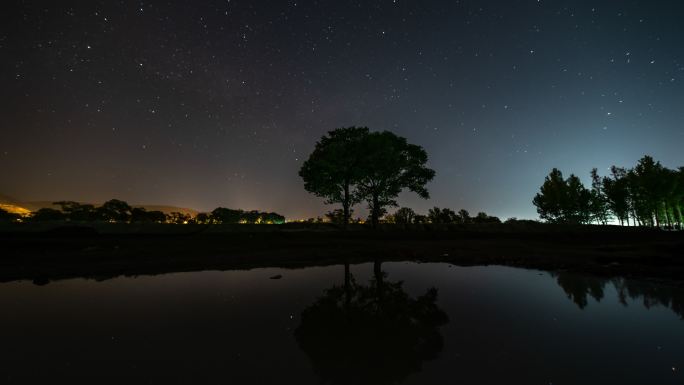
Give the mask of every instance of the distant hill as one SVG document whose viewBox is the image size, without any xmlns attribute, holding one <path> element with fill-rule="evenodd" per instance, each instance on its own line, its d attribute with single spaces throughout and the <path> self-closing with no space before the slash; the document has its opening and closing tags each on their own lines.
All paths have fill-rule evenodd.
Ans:
<svg viewBox="0 0 684 385">
<path fill-rule="evenodd" d="M 6 211 L 24 215 L 42 208 L 51 208 L 58 209 L 59 206 L 54 205 L 52 201 L 36 201 L 22 202 L 6 195 L 0 194 L 0 208 Z M 167 214 L 173 212 L 179 212 L 184 214 L 188 214 L 192 216 L 197 216 L 198 211 L 194 209 L 165 205 L 146 204 L 142 205 L 131 205 L 134 207 L 140 207 L 150 211 L 161 211 Z M 93 205 L 99 206 L 101 203 Z M 79 202 L 83 204 L 88 202 Z"/>
</svg>

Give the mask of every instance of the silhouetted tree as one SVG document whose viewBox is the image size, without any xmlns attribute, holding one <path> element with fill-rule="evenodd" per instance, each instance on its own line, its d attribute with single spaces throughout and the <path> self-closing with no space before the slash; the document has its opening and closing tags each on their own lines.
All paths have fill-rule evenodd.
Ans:
<svg viewBox="0 0 684 385">
<path fill-rule="evenodd" d="M 664 177 L 664 169 L 661 164 L 648 155 L 640 159 L 635 167 L 630 174 L 631 178 L 631 185 L 635 198 L 637 215 L 641 217 L 642 221 L 648 224 L 660 225 L 663 204 L 665 200 L 666 192 L 666 180 Z"/>
<path fill-rule="evenodd" d="M 369 133 L 362 138 L 360 149 L 363 157 L 359 165 L 359 178 L 357 185 L 359 196 L 367 201 L 371 214 L 371 223 L 375 228 L 383 211 L 384 207 L 397 205 L 395 199 L 402 190 L 406 188 L 426 199 L 430 197 L 425 185 L 434 178 L 435 171 L 425 166 L 429 157 L 422 147 L 408 143 L 406 139 L 390 132 L 389 131 Z"/>
<path fill-rule="evenodd" d="M 613 166 L 611 168 L 611 177 L 604 177 L 602 180 L 603 192 L 604 190 L 607 205 L 614 215 L 622 225 L 629 224 L 630 207 L 631 207 L 629 186 L 626 177 L 626 169 Z"/>
<path fill-rule="evenodd" d="M 257 223 L 268 224 L 281 224 L 285 223 L 285 217 L 279 214 L 272 212 L 269 212 L 265 213 L 261 213 L 260 217 Z"/>
<path fill-rule="evenodd" d="M 144 208 L 138 207 L 134 207 L 136 208 L 132 208 L 130 221 L 133 222 L 150 222 L 149 219 L 147 210 Z"/>
<path fill-rule="evenodd" d="M 586 189 L 578 177 L 572 174 L 571 174 L 566 181 L 566 195 L 564 211 L 565 222 L 568 223 L 582 224 L 589 223 L 591 218 L 590 205 L 591 199 L 591 195 L 590 191 Z"/>
<path fill-rule="evenodd" d="M 392 216 L 393 222 L 397 224 L 410 224 L 414 223 L 414 221 L 416 214 L 411 208 L 403 207 L 395 212 Z"/>
<path fill-rule="evenodd" d="M 594 167 L 591 171 L 592 187 L 590 192 L 591 196 L 590 201 L 590 210 L 592 219 L 596 221 L 599 224 L 607 224 L 610 217 L 610 212 L 607 198 L 605 194 L 601 177 L 598 174 L 598 170 Z"/>
<path fill-rule="evenodd" d="M 345 218 L 345 211 L 342 209 L 337 209 L 330 211 L 325 214 L 325 215 L 331 223 L 337 224 L 339 225 L 343 225 L 345 224 L 345 220 L 349 222 L 349 218 Z M 351 208 L 347 214 L 352 215 L 353 211 Z"/>
<path fill-rule="evenodd" d="M 427 220 L 431 223 L 436 224 L 449 224 L 458 222 L 458 217 L 456 213 L 452 210 L 447 208 L 441 209 L 437 207 L 428 210 Z"/>
<path fill-rule="evenodd" d="M 64 213 L 62 211 L 50 208 L 42 208 L 32 213 L 31 220 L 36 221 L 56 221 L 63 220 L 66 218 Z"/>
<path fill-rule="evenodd" d="M 537 207 L 537 211 L 541 218 L 553 223 L 558 222 L 562 222 L 564 218 L 564 214 L 563 209 L 565 205 L 566 195 L 566 184 L 561 171 L 554 167 L 545 180 L 540 189 L 541 191 L 534 197 L 533 204 Z"/>
<path fill-rule="evenodd" d="M 413 223 L 418 224 L 424 224 L 429 222 L 428 218 L 426 215 L 416 214 L 413 220 Z"/>
<path fill-rule="evenodd" d="M 590 206 L 591 194 L 582 184 L 580 180 L 576 176 L 571 174 L 566 181 L 563 177 L 561 171 L 554 168 L 546 178 L 540 189 L 540 193 L 536 195 L 533 201 L 541 218 L 553 223 L 587 223 L 590 218 Z"/>
<path fill-rule="evenodd" d="M 313 152 L 301 167 L 299 174 L 304 180 L 306 190 L 320 197 L 325 198 L 327 204 L 342 203 L 343 217 L 343 224 L 347 224 L 351 215 L 351 208 L 354 204 L 359 202 L 359 197 L 354 190 L 354 186 L 361 176 L 361 160 L 362 156 L 360 143 L 370 133 L 367 127 L 351 127 L 332 130 L 317 143 Z"/>
<path fill-rule="evenodd" d="M 502 222 L 499 218 L 494 216 L 490 216 L 483 212 L 479 212 L 472 220 L 473 223 L 482 224 L 499 224 Z"/>
<path fill-rule="evenodd" d="M 124 201 L 119 200 L 115 199 L 111 199 L 103 204 L 103 205 L 97 208 L 97 212 L 99 217 L 103 220 L 107 221 L 122 222 L 126 222 L 130 220 L 131 216 L 132 208 L 129 204 Z"/>
<path fill-rule="evenodd" d="M 213 223 L 224 224 L 232 224 L 239 223 L 241 219 L 243 214 L 242 210 L 237 210 L 220 207 L 218 207 L 211 212 L 211 218 Z"/>
<path fill-rule="evenodd" d="M 210 214 L 204 213 L 198 213 L 194 219 L 196 224 L 207 224 L 211 223 L 211 218 Z"/>
<path fill-rule="evenodd" d="M 461 209 L 457 214 L 457 222 L 463 224 L 467 224 L 471 222 L 471 219 L 470 214 L 467 210 L 463 209 Z"/>
<path fill-rule="evenodd" d="M 90 204 L 82 204 L 77 202 L 71 201 L 59 201 L 53 203 L 53 204 L 61 207 L 61 211 L 65 214 L 65 218 L 71 221 L 91 221 L 96 220 L 97 214 L 94 206 Z"/>
<path fill-rule="evenodd" d="M 167 223 L 178 224 L 186 224 L 190 221 L 191 217 L 189 214 L 187 214 L 179 212 L 170 212 L 166 217 L 166 221 Z"/>
</svg>

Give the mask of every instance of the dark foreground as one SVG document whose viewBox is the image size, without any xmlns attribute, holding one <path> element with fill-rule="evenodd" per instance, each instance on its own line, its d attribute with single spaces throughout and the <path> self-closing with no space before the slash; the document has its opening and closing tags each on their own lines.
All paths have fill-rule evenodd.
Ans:
<svg viewBox="0 0 684 385">
<path fill-rule="evenodd" d="M 297 267 L 373 261 L 391 261 L 410 260 L 430 262 L 446 262 L 458 265 L 502 265 L 543 269 L 574 271 L 609 276 L 615 275 L 671 281 L 684 285 L 684 232 L 669 232 L 650 229 L 589 226 L 585 227 L 535 226 L 426 227 L 414 228 L 386 227 L 376 231 L 361 227 L 344 231 L 324 225 L 314 226 L 289 225 L 277 226 L 194 226 L 170 225 L 134 227 L 130 225 L 102 224 L 94 228 L 77 226 L 7 227 L 0 229 L 0 241 L 3 249 L 0 261 L 0 282 L 28 279 L 40 283 L 77 277 L 105 279 L 123 275 L 144 275 L 186 271 L 219 270 L 265 267 Z"/>
</svg>

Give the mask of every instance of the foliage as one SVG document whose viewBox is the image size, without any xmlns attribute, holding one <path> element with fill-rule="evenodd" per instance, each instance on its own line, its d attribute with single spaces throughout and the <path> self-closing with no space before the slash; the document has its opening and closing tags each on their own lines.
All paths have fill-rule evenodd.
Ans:
<svg viewBox="0 0 684 385">
<path fill-rule="evenodd" d="M 395 213 L 388 218 L 389 222 L 399 224 L 411 224 L 415 223 L 416 214 L 411 208 L 405 207 L 401 207 L 403 208 L 398 209 Z"/>
<path fill-rule="evenodd" d="M 113 222 L 127 222 L 130 220 L 132 213 L 132 208 L 127 202 L 116 199 L 111 199 L 103 204 L 97 208 L 98 217 L 104 221 Z"/>
<path fill-rule="evenodd" d="M 346 218 L 344 209 L 334 209 L 334 210 L 327 212 L 325 215 L 329 222 L 340 225 L 344 225 L 350 222 L 350 218 L 353 214 L 353 210 L 350 209 L 348 213 L 350 216 L 349 218 Z"/>
<path fill-rule="evenodd" d="M 177 212 L 172 212 L 166 215 L 166 221 L 167 223 L 176 224 L 187 224 L 191 220 L 191 216 L 188 214 Z"/>
<path fill-rule="evenodd" d="M 94 221 L 97 217 L 97 213 L 94 206 L 91 204 L 83 204 L 73 201 L 59 201 L 52 204 L 60 206 L 61 210 L 64 214 L 65 218 L 70 221 Z"/>
<path fill-rule="evenodd" d="M 553 223 L 573 223 L 577 224 L 588 223 L 590 216 L 589 208 L 590 206 L 591 194 L 583 185 L 577 176 L 572 174 L 566 179 L 564 179 L 561 171 L 554 168 L 546 178 L 544 184 L 541 186 L 540 191 L 535 197 L 533 201 L 541 218 Z"/>
<path fill-rule="evenodd" d="M 427 219 L 430 223 L 437 224 L 448 224 L 457 223 L 457 214 L 452 210 L 447 208 L 441 209 L 437 207 L 428 210 Z"/>
<path fill-rule="evenodd" d="M 592 189 L 587 193 L 578 178 L 572 176 L 566 180 L 562 180 L 562 174 L 556 169 L 552 170 L 533 201 L 542 219 L 557 223 L 587 223 L 591 221 L 601 224 L 607 224 L 611 218 L 615 218 L 621 225 L 633 225 L 652 226 L 682 227 L 684 206 L 684 167 L 674 170 L 666 168 L 649 156 L 644 156 L 639 160 L 634 168 L 630 169 L 614 166 L 610 167 L 610 176 L 600 177 L 596 169 L 591 170 Z"/>
<path fill-rule="evenodd" d="M 62 211 L 50 208 L 42 208 L 32 213 L 31 220 L 40 222 L 47 221 L 59 221 L 65 219 L 65 215 Z"/>
<path fill-rule="evenodd" d="M 376 227 L 380 217 L 386 212 L 386 206 L 396 206 L 396 197 L 404 188 L 417 193 L 422 198 L 428 198 L 429 194 L 425 186 L 434 176 L 434 171 L 426 167 L 427 154 L 420 146 L 409 144 L 406 139 L 389 132 L 369 132 L 368 128 L 349 127 L 332 130 L 318 142 L 314 150 L 302 167 L 299 174 L 304 180 L 306 190 L 325 199 L 327 204 L 342 203 L 343 223 L 347 224 L 351 215 L 351 207 L 362 200 L 367 202 L 370 210 L 369 220 Z"/>
<path fill-rule="evenodd" d="M 360 142 L 370 133 L 367 127 L 351 127 L 332 130 L 317 143 L 313 152 L 301 167 L 299 174 L 304 181 L 306 190 L 320 197 L 326 198 L 326 204 L 342 203 L 343 217 L 342 223 L 347 224 L 351 215 L 351 207 L 358 202 L 359 197 L 354 188 L 360 177 L 362 156 Z"/>
<path fill-rule="evenodd" d="M 281 224 L 285 222 L 285 217 L 279 214 L 271 212 L 262 212 L 254 210 L 250 211 L 237 210 L 220 207 L 213 210 L 209 216 L 208 223 L 225 224 L 235 224 L 239 223 L 248 224 Z"/>
<path fill-rule="evenodd" d="M 418 194 L 421 198 L 428 199 L 429 195 L 426 184 L 434 178 L 435 171 L 426 166 L 428 158 L 426 152 L 422 147 L 408 143 L 406 139 L 387 131 L 370 133 L 364 137 L 361 146 L 363 158 L 360 165 L 361 170 L 361 176 L 357 184 L 358 193 L 368 204 L 371 214 L 371 223 L 376 226 L 384 208 L 388 206 L 396 206 L 396 198 L 403 189 L 407 189 Z"/>
<path fill-rule="evenodd" d="M 143 208 L 133 208 L 131 211 L 131 217 L 130 222 L 162 223 L 166 222 L 166 216 L 163 212 L 159 211 L 148 211 Z"/>
</svg>

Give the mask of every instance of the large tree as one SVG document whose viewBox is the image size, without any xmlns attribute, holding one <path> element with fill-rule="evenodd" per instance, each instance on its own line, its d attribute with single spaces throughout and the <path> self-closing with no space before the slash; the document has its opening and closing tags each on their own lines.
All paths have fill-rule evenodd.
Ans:
<svg viewBox="0 0 684 385">
<path fill-rule="evenodd" d="M 409 144 L 406 139 L 387 131 L 370 133 L 364 136 L 360 146 L 362 157 L 359 167 L 357 189 L 360 197 L 367 201 L 373 227 L 377 226 L 381 214 L 387 206 L 396 206 L 396 198 L 404 188 L 416 193 L 421 197 L 427 199 L 429 195 L 426 184 L 434 178 L 435 171 L 426 166 L 428 158 L 427 154 L 423 148 L 417 145 Z"/>
<path fill-rule="evenodd" d="M 360 172 L 362 168 L 360 164 L 362 156 L 360 145 L 363 139 L 370 134 L 367 127 L 349 127 L 332 130 L 317 143 L 313 152 L 301 167 L 299 174 L 304 180 L 306 190 L 320 197 L 325 198 L 327 204 L 341 204 L 343 212 L 343 224 L 348 224 L 351 213 L 351 207 L 359 201 L 358 196 L 354 190 L 354 186 L 361 177 Z"/>
</svg>

